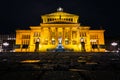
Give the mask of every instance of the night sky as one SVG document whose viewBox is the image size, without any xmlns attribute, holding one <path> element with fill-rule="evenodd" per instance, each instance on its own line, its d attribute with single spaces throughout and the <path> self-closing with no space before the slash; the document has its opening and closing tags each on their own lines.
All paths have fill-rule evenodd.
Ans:
<svg viewBox="0 0 120 80">
<path fill-rule="evenodd" d="M 39 25 L 41 21 L 41 17 L 39 16 L 46 14 L 54 12 L 56 12 L 56 10 L 58 7 L 62 7 L 64 10 L 66 12 L 78 15 L 80 16 L 79 23 L 80 21 L 81 25 L 91 26 L 91 29 L 100 29 L 100 27 L 101 27 L 106 30 L 105 33 L 105 37 L 115 36 L 119 37 L 120 35 L 120 29 L 119 31 L 120 23 L 120 6 L 118 0 L 4 0 L 0 2 L 0 33 L 10 33 L 15 32 L 16 29 L 28 29 L 30 25 Z"/>
</svg>

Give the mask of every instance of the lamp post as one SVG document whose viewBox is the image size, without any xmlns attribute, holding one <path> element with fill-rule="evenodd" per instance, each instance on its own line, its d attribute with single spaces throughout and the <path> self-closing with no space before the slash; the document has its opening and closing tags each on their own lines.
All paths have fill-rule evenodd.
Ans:
<svg viewBox="0 0 120 80">
<path fill-rule="evenodd" d="M 117 50 L 116 49 L 116 46 L 119 44 L 117 42 L 113 42 L 110 44 L 114 47 L 113 51 Z"/>
<path fill-rule="evenodd" d="M 81 45 L 81 51 L 83 52 L 87 51 L 85 49 L 85 45 L 84 38 L 82 38 L 80 39 Z"/>
<path fill-rule="evenodd" d="M 9 44 L 8 42 L 4 42 L 3 45 L 6 53 L 7 50 L 7 46 L 8 48 Z"/>
<path fill-rule="evenodd" d="M 35 44 L 35 52 L 38 52 L 39 50 L 39 46 L 40 40 L 41 39 L 37 38 Z"/>
</svg>

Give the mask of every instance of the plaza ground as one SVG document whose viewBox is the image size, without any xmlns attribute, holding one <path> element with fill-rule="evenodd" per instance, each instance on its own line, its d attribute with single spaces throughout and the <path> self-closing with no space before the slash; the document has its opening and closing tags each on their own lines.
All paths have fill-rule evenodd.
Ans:
<svg viewBox="0 0 120 80">
<path fill-rule="evenodd" d="M 120 80 L 120 58 L 119 53 L 81 53 L 59 52 L 57 53 L 0 53 L 0 80 L 21 80 L 36 80 L 34 79 L 41 80 L 65 80 L 87 80 Z M 84 57 L 86 61 L 87 62 L 78 62 L 78 60 L 80 57 Z M 22 61 L 26 61 L 29 60 L 35 60 L 39 61 L 34 63 L 32 62 L 25 62 L 25 63 Z M 64 74 L 64 78 L 63 76 L 62 74 Z M 69 77 L 72 76 L 74 77 Z"/>
</svg>

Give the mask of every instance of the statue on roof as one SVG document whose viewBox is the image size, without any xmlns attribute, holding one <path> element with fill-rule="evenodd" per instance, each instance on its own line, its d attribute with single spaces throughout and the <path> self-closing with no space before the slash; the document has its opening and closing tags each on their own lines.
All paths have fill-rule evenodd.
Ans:
<svg viewBox="0 0 120 80">
<path fill-rule="evenodd" d="M 57 10 L 57 11 L 62 12 L 63 10 L 63 8 L 59 7 Z"/>
</svg>

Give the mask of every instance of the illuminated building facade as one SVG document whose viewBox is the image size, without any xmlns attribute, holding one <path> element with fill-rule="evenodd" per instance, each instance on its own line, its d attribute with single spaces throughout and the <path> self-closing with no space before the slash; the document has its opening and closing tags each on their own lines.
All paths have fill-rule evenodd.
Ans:
<svg viewBox="0 0 120 80">
<path fill-rule="evenodd" d="M 52 49 L 56 49 L 56 48 L 60 42 L 64 48 L 64 49 L 73 50 L 75 52 L 83 52 L 81 51 L 88 52 L 103 52 L 105 51 L 104 44 L 104 30 L 90 30 L 90 26 L 81 26 L 79 22 L 78 23 L 79 16 L 77 15 L 72 14 L 64 12 L 62 8 L 58 8 L 57 11 L 57 12 L 52 13 L 43 15 L 41 16 L 42 20 L 42 24 L 41 22 L 40 25 L 36 26 L 30 26 L 30 30 L 16 30 L 16 45 L 18 45 L 18 48 L 16 48 L 16 52 L 26 52 L 24 51 L 31 52 L 38 51 L 43 52 L 47 52 L 47 51 Z"/>
</svg>

